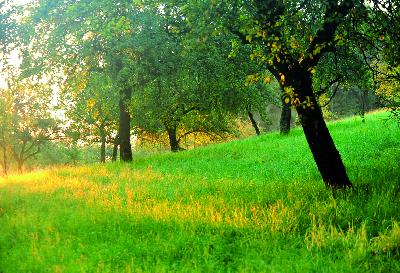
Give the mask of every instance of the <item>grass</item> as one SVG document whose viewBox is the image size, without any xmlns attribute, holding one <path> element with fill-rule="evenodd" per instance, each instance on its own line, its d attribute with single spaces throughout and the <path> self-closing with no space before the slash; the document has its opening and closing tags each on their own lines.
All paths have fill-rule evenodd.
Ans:
<svg viewBox="0 0 400 273">
<path fill-rule="evenodd" d="M 388 120 L 385 112 L 367 116 L 365 124 L 358 117 L 330 123 L 329 127 L 355 187 L 352 191 L 334 196 L 324 187 L 301 130 L 296 130 L 288 137 L 271 134 L 175 154 L 163 154 L 135 159 L 131 165 L 119 163 L 66 168 L 10 177 L 0 181 L 0 272 L 285 272 L 400 272 L 400 180 L 399 176 L 400 148 L 400 130 L 395 122 Z"/>
</svg>

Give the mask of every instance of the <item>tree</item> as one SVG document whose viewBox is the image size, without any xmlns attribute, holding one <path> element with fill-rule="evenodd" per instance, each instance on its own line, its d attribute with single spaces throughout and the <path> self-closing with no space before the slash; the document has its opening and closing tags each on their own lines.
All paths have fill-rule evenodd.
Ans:
<svg viewBox="0 0 400 273">
<path fill-rule="evenodd" d="M 100 162 L 105 162 L 106 158 L 106 144 L 115 142 L 116 134 L 118 127 L 118 106 L 119 101 L 118 94 L 114 91 L 115 87 L 111 79 L 108 75 L 97 72 L 93 72 L 88 76 L 86 76 L 79 81 L 77 85 L 72 86 L 69 90 L 64 90 L 61 94 L 62 109 L 64 109 L 66 117 L 70 123 L 68 128 L 66 134 L 73 136 L 74 139 L 84 141 L 89 143 L 94 142 L 100 143 Z M 85 82 L 83 85 L 81 81 Z"/>
<path fill-rule="evenodd" d="M 360 12 L 354 15 L 354 17 L 350 35 L 352 43 L 358 48 L 362 55 L 365 63 L 373 74 L 374 82 L 377 88 L 377 93 L 380 97 L 383 103 L 391 109 L 394 117 L 400 121 L 400 48 L 400 1 L 396 0 L 383 0 L 379 1 L 372 1 Z"/>
<path fill-rule="evenodd" d="M 94 72 L 98 72 L 112 79 L 115 93 L 119 94 L 119 133 L 120 153 L 122 161 L 132 161 L 132 155 L 130 139 L 131 134 L 129 105 L 134 87 L 140 83 L 134 71 L 136 63 L 140 58 L 136 53 L 133 40 L 134 35 L 141 31 L 140 25 L 135 25 L 140 14 L 140 8 L 133 5 L 131 1 L 78 1 L 41 1 L 39 5 L 33 6 L 30 17 L 26 19 L 25 32 L 25 47 L 30 48 L 24 54 L 24 70 L 26 75 L 34 74 L 38 71 L 45 70 L 53 76 L 62 89 L 80 83 L 86 85 L 87 81 L 81 76 L 86 76 L 89 80 Z M 60 71 L 55 71 L 54 67 L 61 67 Z"/>
<path fill-rule="evenodd" d="M 20 79 L 13 77 L 8 77 L 8 88 L 0 89 L 2 95 L 0 102 L 2 113 L 0 117 L 1 126 L 0 135 L 0 145 L 3 151 L 3 173 L 7 175 L 8 165 L 8 154 L 11 154 L 17 164 L 17 168 L 20 173 L 23 171 L 25 162 L 38 154 L 42 145 L 53 137 L 57 130 L 54 119 L 52 118 L 49 110 L 50 98 L 48 88 L 32 80 L 21 81 Z"/>
<path fill-rule="evenodd" d="M 147 17 L 143 17 L 142 24 L 143 31 L 135 37 L 135 44 L 139 45 L 138 52 L 141 57 L 141 73 L 147 76 L 146 82 L 135 90 L 132 108 L 134 115 L 133 123 L 137 126 L 136 134 L 154 133 L 159 134 L 165 132 L 168 136 L 171 151 L 175 152 L 182 149 L 180 142 L 189 135 L 201 133 L 220 137 L 231 131 L 229 118 L 231 110 L 228 99 L 233 97 L 238 88 L 238 70 L 233 61 L 228 59 L 231 44 L 230 39 L 221 35 L 210 37 L 208 43 L 204 43 L 186 21 L 182 5 L 173 1 L 162 1 L 163 8 L 160 13 L 159 6 L 149 7 Z M 245 79 L 240 79 L 243 83 Z"/>
<path fill-rule="evenodd" d="M 168 50 L 161 48 L 168 43 L 168 37 L 160 36 L 160 45 L 153 41 L 154 51 L 167 53 L 166 55 L 156 55 L 160 60 L 160 64 L 157 59 L 152 61 L 153 66 L 157 70 L 155 79 L 137 91 L 134 97 L 133 110 L 135 114 L 134 121 L 137 127 L 147 132 L 159 133 L 163 131 L 167 133 L 171 150 L 175 152 L 181 150 L 180 142 L 189 135 L 199 133 L 220 136 L 231 131 L 229 127 L 229 112 L 226 106 L 226 98 L 232 94 L 232 85 L 229 79 L 233 79 L 231 71 L 232 66 L 226 60 L 228 50 L 221 51 L 218 47 L 208 44 L 191 44 L 190 48 L 183 49 L 181 45 L 171 42 L 175 47 L 169 51 L 174 53 L 168 55 Z M 203 58 L 206 51 L 210 56 Z"/>
<path fill-rule="evenodd" d="M 254 45 L 253 53 L 283 86 L 283 96 L 285 103 L 292 105 L 297 111 L 307 140 L 317 166 L 327 187 L 332 188 L 346 188 L 352 185 L 348 177 L 339 153 L 327 128 L 313 88 L 313 76 L 322 57 L 335 51 L 341 44 L 346 35 L 345 26 L 349 25 L 351 14 L 357 11 L 361 4 L 352 0 L 340 1 L 329 0 L 324 2 L 290 1 L 266 1 L 256 0 L 252 1 L 226 1 L 212 6 L 217 14 L 224 14 L 228 28 L 245 42 Z"/>
</svg>

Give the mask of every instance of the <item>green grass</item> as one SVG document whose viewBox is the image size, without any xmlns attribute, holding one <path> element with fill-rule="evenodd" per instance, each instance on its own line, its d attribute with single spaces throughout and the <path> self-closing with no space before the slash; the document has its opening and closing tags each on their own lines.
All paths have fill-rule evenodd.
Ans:
<svg viewBox="0 0 400 273">
<path fill-rule="evenodd" d="M 331 123 L 329 127 L 355 187 L 352 191 L 334 196 L 324 187 L 301 130 L 296 130 L 288 137 L 271 134 L 175 154 L 163 154 L 135 159 L 132 164 L 111 164 L 59 169 L 0 179 L 0 272 L 272 272 L 400 272 L 400 128 L 383 113 L 368 115 L 365 124 L 358 117 Z"/>
</svg>

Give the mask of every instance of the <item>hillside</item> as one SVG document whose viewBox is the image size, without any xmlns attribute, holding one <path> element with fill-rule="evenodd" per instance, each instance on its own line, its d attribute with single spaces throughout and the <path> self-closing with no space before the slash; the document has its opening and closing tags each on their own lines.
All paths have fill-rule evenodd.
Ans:
<svg viewBox="0 0 400 273">
<path fill-rule="evenodd" d="M 301 130 L 294 130 L 289 137 L 272 134 L 171 154 L 162 154 L 134 159 L 132 164 L 119 163 L 63 168 L 0 179 L 0 272 L 319 272 L 400 272 L 400 128 L 385 112 L 367 115 L 365 124 L 357 117 L 331 123 L 329 127 L 355 188 L 351 192 L 333 194 L 324 187 Z"/>
</svg>

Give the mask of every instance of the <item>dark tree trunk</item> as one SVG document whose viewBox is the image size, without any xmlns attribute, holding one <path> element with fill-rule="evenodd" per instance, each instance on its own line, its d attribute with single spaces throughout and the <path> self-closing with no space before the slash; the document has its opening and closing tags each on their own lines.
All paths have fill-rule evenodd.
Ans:
<svg viewBox="0 0 400 273">
<path fill-rule="evenodd" d="M 114 163 L 117 159 L 118 152 L 119 140 L 119 136 L 117 135 L 114 140 L 113 151 L 112 160 Z"/>
<path fill-rule="evenodd" d="M 365 115 L 367 111 L 369 106 L 368 103 L 368 89 L 364 89 L 362 92 L 361 97 L 361 114 L 362 122 L 365 122 Z"/>
<path fill-rule="evenodd" d="M 132 161 L 132 151 L 130 139 L 130 121 L 131 119 L 128 107 L 132 97 L 132 92 L 130 88 L 126 88 L 121 91 L 120 96 L 119 108 L 120 108 L 119 126 L 120 148 L 120 159 L 125 162 Z"/>
<path fill-rule="evenodd" d="M 255 131 L 258 136 L 260 135 L 260 131 L 257 123 L 251 111 L 248 111 L 248 116 L 252 124 L 252 125 L 255 130 Z"/>
<path fill-rule="evenodd" d="M 178 152 L 180 149 L 179 143 L 177 137 L 176 130 L 175 126 L 174 128 L 167 128 L 168 135 L 170 144 L 171 151 L 174 152 Z"/>
<path fill-rule="evenodd" d="M 291 86 L 295 86 L 295 90 L 299 90 L 300 101 L 304 102 L 308 101 L 309 105 L 304 107 L 301 104 L 296 107 L 307 141 L 317 166 L 320 172 L 326 187 L 335 189 L 340 188 L 348 188 L 352 186 L 339 153 L 335 146 L 334 142 L 323 118 L 322 112 L 318 104 L 312 89 L 312 84 L 311 75 L 306 71 L 300 69 L 300 70 L 295 73 L 288 75 L 288 80 Z"/>
<path fill-rule="evenodd" d="M 100 129 L 100 136 L 101 146 L 100 161 L 101 163 L 105 163 L 106 159 L 106 138 L 105 131 L 103 126 L 101 126 Z"/>
<path fill-rule="evenodd" d="M 287 135 L 290 133 L 291 125 L 291 109 L 290 105 L 284 102 L 284 100 L 282 100 L 282 110 L 280 120 L 280 134 L 283 135 Z"/>
</svg>

